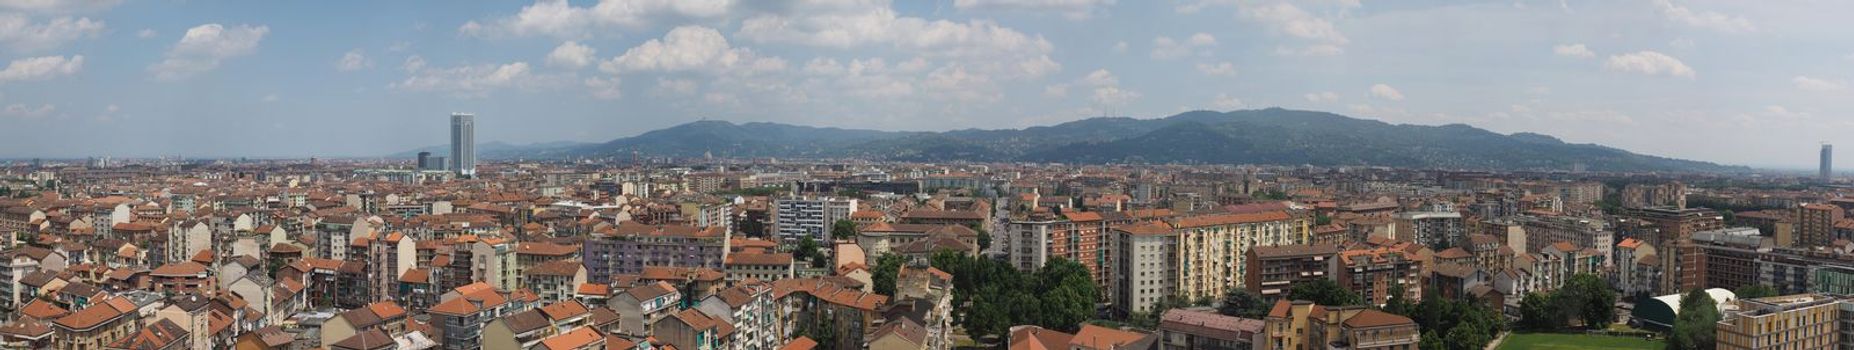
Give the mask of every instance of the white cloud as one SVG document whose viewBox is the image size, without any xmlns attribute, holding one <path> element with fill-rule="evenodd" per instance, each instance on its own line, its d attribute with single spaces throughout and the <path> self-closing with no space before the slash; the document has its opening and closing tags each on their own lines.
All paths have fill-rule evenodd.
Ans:
<svg viewBox="0 0 1854 350">
<path fill-rule="evenodd" d="M 1214 97 L 1211 103 L 1212 106 L 1220 110 L 1231 110 L 1243 108 L 1245 104 L 1242 100 L 1228 95 L 1227 93 L 1220 93 Z"/>
<path fill-rule="evenodd" d="M 1821 79 L 1804 76 L 1797 76 L 1792 79 L 1792 83 L 1799 89 L 1810 91 L 1837 91 L 1844 90 L 1848 87 L 1846 81 Z"/>
<path fill-rule="evenodd" d="M 33 52 L 56 48 L 77 39 L 98 37 L 106 29 L 103 21 L 86 18 L 58 17 L 44 22 L 35 22 L 26 15 L 15 13 L 0 13 L 0 42 L 18 51 Z"/>
<path fill-rule="evenodd" d="M 1098 69 L 1079 79 L 1081 83 L 1090 86 L 1095 86 L 1118 85 L 1118 77 L 1106 69 Z"/>
<path fill-rule="evenodd" d="M 373 66 L 373 62 L 367 58 L 360 49 L 355 49 L 344 54 L 336 63 L 336 69 L 340 71 L 354 71 L 371 68 Z"/>
<path fill-rule="evenodd" d="M 255 26 L 241 25 L 230 28 L 214 23 L 197 26 L 189 29 L 179 42 L 168 51 L 166 59 L 147 68 L 159 79 L 168 80 L 182 79 L 217 68 L 225 59 L 247 55 L 255 52 L 258 45 L 269 30 L 267 26 Z"/>
<path fill-rule="evenodd" d="M 143 39 L 148 39 L 156 37 L 158 34 L 155 30 L 151 29 L 142 29 L 136 33 L 136 37 Z"/>
<path fill-rule="evenodd" d="M 31 81 L 48 79 L 75 74 L 82 69 L 85 59 L 81 54 L 69 57 L 59 56 L 48 56 L 17 59 L 10 62 L 0 73 L 0 84 L 15 81 Z"/>
<path fill-rule="evenodd" d="M 57 109 L 55 105 L 45 104 L 35 108 L 24 104 L 16 104 L 7 105 L 4 109 L 0 109 L 0 116 L 33 119 L 41 118 L 49 116 L 56 112 Z"/>
<path fill-rule="evenodd" d="M 1563 44 L 1554 46 L 1553 51 L 1555 55 L 1578 58 L 1591 58 L 1595 57 L 1595 53 L 1590 50 L 1583 44 L 1579 43 L 1580 44 Z"/>
<path fill-rule="evenodd" d="M 268 94 L 261 98 L 261 102 L 275 102 L 280 101 L 280 97 L 274 93 L 270 93 L 272 94 Z"/>
<path fill-rule="evenodd" d="M 1645 50 L 1632 53 L 1610 56 L 1603 67 L 1611 70 L 1649 75 L 1666 75 L 1676 77 L 1695 78 L 1696 72 L 1681 61 L 1673 57 L 1658 52 Z"/>
<path fill-rule="evenodd" d="M 1077 80 L 1076 85 L 1092 88 L 1091 102 L 1098 106 L 1117 106 L 1124 105 L 1143 96 L 1138 92 L 1120 87 L 1118 77 L 1106 69 L 1097 69 Z"/>
<path fill-rule="evenodd" d="M 1655 4 L 1668 19 L 1690 26 L 1709 29 L 1724 32 L 1749 32 L 1756 31 L 1756 27 L 1748 20 L 1741 16 L 1733 16 L 1711 11 L 1695 11 L 1685 7 L 1674 4 L 1671 0 L 1655 0 Z"/>
<path fill-rule="evenodd" d="M 969 72 L 1007 79 L 1042 77 L 1062 67 L 1048 56 L 1054 49 L 1051 43 L 1039 35 L 1031 35 L 985 20 L 958 22 L 901 16 L 885 2 L 857 2 L 848 4 L 801 3 L 783 13 L 768 13 L 751 16 L 742 21 L 735 36 L 746 41 L 765 44 L 791 44 L 842 49 L 870 47 L 886 47 L 931 59 L 948 60 Z"/>
<path fill-rule="evenodd" d="M 989 76 L 967 72 L 962 66 L 947 66 L 936 69 L 928 74 L 924 81 L 923 85 L 934 97 L 967 103 L 988 103 L 997 101 L 1001 96 L 996 90 L 996 86 Z"/>
<path fill-rule="evenodd" d="M 584 84 L 592 96 L 599 99 L 611 100 L 621 98 L 622 96 L 620 79 L 616 76 L 608 78 L 591 77 L 584 80 Z"/>
<path fill-rule="evenodd" d="M 546 62 L 550 65 L 576 69 L 585 67 L 593 63 L 597 60 L 596 55 L 596 49 L 588 46 L 582 45 L 574 41 L 566 41 L 558 46 L 547 55 Z"/>
<path fill-rule="evenodd" d="M 1216 46 L 1217 42 L 1214 36 L 1207 33 L 1199 32 L 1183 40 L 1178 40 L 1165 36 L 1159 36 L 1153 39 L 1152 50 L 1149 57 L 1156 59 L 1174 59 L 1192 55 L 1208 55 L 1208 48 Z"/>
<path fill-rule="evenodd" d="M 774 57 L 761 58 L 746 48 L 735 48 L 715 29 L 698 26 L 684 26 L 672 29 L 661 39 L 652 39 L 628 50 L 623 54 L 600 64 L 600 70 L 614 74 L 630 71 L 663 71 L 667 72 L 696 71 L 715 73 L 722 72 L 740 72 L 749 73 L 784 70 L 786 64 L 784 60 Z"/>
<path fill-rule="evenodd" d="M 1048 12 L 1059 13 L 1070 19 L 1085 19 L 1090 17 L 1100 8 L 1113 5 L 1116 0 L 954 0 L 954 7 L 961 10 L 1001 10 L 1035 12 Z"/>
<path fill-rule="evenodd" d="M 421 56 L 415 55 L 407 57 L 402 64 L 402 69 L 408 72 L 416 72 L 424 68 L 427 63 Z"/>
<path fill-rule="evenodd" d="M 1228 62 L 1219 62 L 1217 63 L 1199 63 L 1195 65 L 1196 70 L 1201 73 L 1208 75 L 1216 76 L 1233 77 L 1238 73 L 1232 63 Z"/>
<path fill-rule="evenodd" d="M 1398 90 L 1388 85 L 1380 83 L 1371 86 L 1369 90 L 1372 96 L 1393 101 L 1401 101 L 1405 99 L 1405 96 Z"/>
<path fill-rule="evenodd" d="M 1304 95 L 1305 99 L 1311 102 L 1322 103 L 1328 103 L 1337 102 L 1340 98 L 1339 94 L 1329 91 L 1324 92 L 1310 93 Z"/>
<path fill-rule="evenodd" d="M 538 0 L 533 4 L 525 7 L 515 15 L 486 22 L 468 21 L 458 29 L 461 34 L 482 37 L 513 36 L 550 36 L 566 38 L 578 38 L 613 29 L 636 29 L 651 24 L 653 20 L 676 18 L 716 18 L 728 14 L 736 4 L 734 0 L 602 0 L 590 7 L 577 7 L 564 0 Z"/>
<path fill-rule="evenodd" d="M 996 89 L 989 77 L 977 76 L 962 69 L 942 67 L 931 71 L 926 70 L 928 63 L 923 59 L 918 58 L 892 65 L 882 58 L 854 59 L 845 64 L 831 58 L 816 58 L 807 63 L 802 71 L 813 78 L 804 80 L 805 88 L 827 95 L 846 95 L 867 98 L 893 99 L 909 96 L 915 92 L 915 86 L 921 86 L 933 97 L 962 99 L 967 101 L 986 102 L 990 99 L 979 99 L 971 94 L 990 92 Z M 922 72 L 928 72 L 925 77 L 920 76 Z"/>
<path fill-rule="evenodd" d="M 661 94 L 674 95 L 693 95 L 698 88 L 698 82 L 688 79 L 672 79 L 659 77 L 657 81 L 656 91 Z"/>
<path fill-rule="evenodd" d="M 1112 50 L 1117 53 L 1124 53 L 1128 51 L 1129 47 L 1128 43 L 1124 41 L 1118 41 L 1112 46 Z M 1849 56 L 1854 58 L 1854 53 Z"/>
<path fill-rule="evenodd" d="M 1271 5 L 1257 5 L 1245 4 L 1239 5 L 1239 12 L 1242 18 L 1265 24 L 1273 32 L 1306 41 L 1306 46 L 1302 48 L 1281 48 L 1276 51 L 1280 53 L 1311 55 L 1331 55 L 1343 52 L 1343 46 L 1349 43 L 1349 39 L 1335 27 L 1331 21 L 1313 15 L 1292 4 L 1286 3 L 1275 3 Z"/>
<path fill-rule="evenodd" d="M 420 67 L 404 80 L 392 84 L 388 87 L 408 91 L 425 91 L 448 92 L 461 97 L 485 97 L 493 90 L 510 88 L 531 89 L 551 86 L 559 78 L 535 74 L 527 62 L 514 62 L 500 65 L 494 64 L 465 65 L 447 68 Z M 612 79 L 612 83 L 615 90 L 616 79 Z"/>
</svg>

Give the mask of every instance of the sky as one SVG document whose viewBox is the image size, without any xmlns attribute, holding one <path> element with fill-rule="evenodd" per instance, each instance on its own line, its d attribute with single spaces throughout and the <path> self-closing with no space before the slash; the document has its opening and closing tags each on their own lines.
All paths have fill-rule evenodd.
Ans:
<svg viewBox="0 0 1854 350">
<path fill-rule="evenodd" d="M 1813 168 L 1820 142 L 1839 143 L 1854 154 L 1854 89 L 1854 30 L 1847 30 L 1854 1 L 1611 0 L 1582 1 L 1155 0 L 883 0 L 265 1 L 0 0 L 0 157 L 179 156 L 325 157 L 382 155 L 446 142 L 450 112 L 476 113 L 478 140 L 510 142 L 603 141 L 698 120 L 758 121 L 883 130 L 1016 129 L 1108 115 L 1155 118 L 1191 110 L 1225 110 L 1276 107 L 1317 110 L 1401 124 L 1468 124 L 1504 133 L 1534 132 L 1656 155 L 1762 167 Z"/>
</svg>

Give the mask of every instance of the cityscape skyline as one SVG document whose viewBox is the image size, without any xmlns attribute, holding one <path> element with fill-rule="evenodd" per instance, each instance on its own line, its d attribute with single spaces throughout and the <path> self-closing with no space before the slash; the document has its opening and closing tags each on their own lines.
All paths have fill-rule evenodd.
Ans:
<svg viewBox="0 0 1854 350">
<path fill-rule="evenodd" d="M 617 13 L 594 1 L 468 4 L 429 11 L 420 3 L 310 5 L 88 1 L 0 3 L 0 18 L 19 25 L 0 35 L 7 72 L 0 80 L 0 119 L 38 132 L 0 141 L 0 157 L 156 156 L 362 157 L 445 143 L 442 134 L 401 132 L 429 129 L 426 117 L 459 108 L 496 116 L 478 139 L 520 143 L 564 141 L 599 142 L 696 120 L 760 121 L 879 130 L 1015 129 L 1112 114 L 1152 119 L 1191 109 L 1224 110 L 1278 106 L 1420 125 L 1464 123 L 1503 133 L 1535 132 L 1653 155 L 1764 167 L 1807 170 L 1817 160 L 1799 151 L 1816 139 L 1846 144 L 1846 90 L 1848 50 L 1835 26 L 1836 3 L 1809 7 L 1761 6 L 1725 1 L 1401 3 L 1226 1 L 1183 1 L 1158 5 L 1103 1 L 1022 4 L 990 1 L 906 2 L 865 1 L 834 7 L 721 1 L 632 8 L 641 12 Z M 333 13 L 367 13 L 349 23 L 295 19 Z M 58 145 L 71 137 L 90 137 L 89 144 Z M 332 134 L 355 135 L 346 142 L 326 142 Z M 846 29 L 865 36 L 831 36 Z"/>
</svg>

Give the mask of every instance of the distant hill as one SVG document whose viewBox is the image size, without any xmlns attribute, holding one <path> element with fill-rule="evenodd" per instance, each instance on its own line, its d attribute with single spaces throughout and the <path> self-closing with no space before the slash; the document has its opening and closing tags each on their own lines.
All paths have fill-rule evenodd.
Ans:
<svg viewBox="0 0 1854 350">
<path fill-rule="evenodd" d="M 1592 171 L 1662 171 L 1725 172 L 1750 170 L 1742 167 L 1637 154 L 1599 145 L 1566 143 L 1554 137 L 1532 133 L 1505 135 L 1461 124 L 1430 126 L 1392 124 L 1323 112 L 1272 108 L 1226 112 L 1194 111 L 1157 119 L 1095 118 L 1032 128 L 989 130 L 972 129 L 941 132 L 901 132 L 815 127 L 770 123 L 693 122 L 598 144 L 558 147 L 530 147 L 520 151 L 529 155 L 620 156 L 635 153 L 658 156 L 698 157 L 706 153 L 727 157 L 855 158 L 904 161 L 1012 161 L 1078 163 L 1188 163 L 1314 165 L 1325 166 L 1356 165 L 1485 170 L 1566 170 L 1579 161 Z M 481 147 L 488 158 L 489 147 Z"/>
</svg>

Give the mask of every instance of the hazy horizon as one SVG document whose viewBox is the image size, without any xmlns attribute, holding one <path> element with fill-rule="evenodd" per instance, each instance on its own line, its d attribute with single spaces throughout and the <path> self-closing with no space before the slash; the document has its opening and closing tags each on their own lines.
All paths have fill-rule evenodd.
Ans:
<svg viewBox="0 0 1854 350">
<path fill-rule="evenodd" d="M 1282 108 L 1324 111 L 1399 124 L 1466 124 L 1505 134 L 1530 132 L 1652 155 L 1773 169 L 1813 169 L 1818 142 L 1854 145 L 1847 103 L 1854 33 L 1837 29 L 1854 4 L 1812 3 L 1783 6 L 1755 2 L 1647 0 L 1639 1 L 1364 2 L 1352 0 L 1280 1 L 1209 0 L 1142 2 L 1103 0 L 1035 1 L 1008 0 L 795 2 L 614 0 L 465 3 L 437 2 L 184 2 L 96 1 L 0 1 L 0 119 L 12 132 L 0 140 L 0 157 L 181 156 L 289 158 L 379 156 L 446 142 L 449 112 L 475 112 L 478 139 L 520 144 L 562 141 L 601 142 L 702 119 L 900 131 L 1024 128 L 1110 115 L 1152 119 L 1190 110 Z"/>
</svg>

